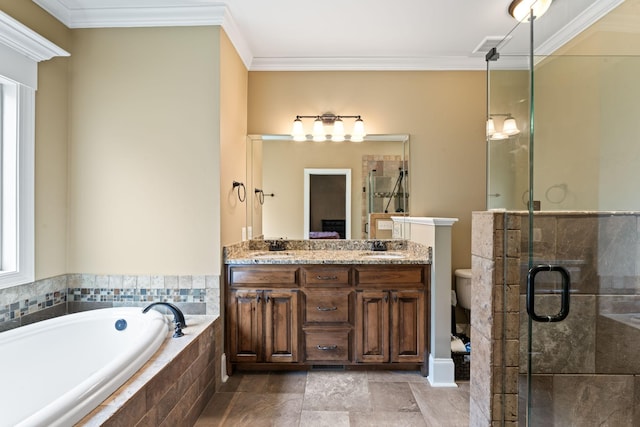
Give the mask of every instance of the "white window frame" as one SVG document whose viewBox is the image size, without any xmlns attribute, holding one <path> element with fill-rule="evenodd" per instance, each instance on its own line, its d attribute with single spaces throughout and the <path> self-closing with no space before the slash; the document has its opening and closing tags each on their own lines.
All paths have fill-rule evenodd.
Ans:
<svg viewBox="0 0 640 427">
<path fill-rule="evenodd" d="M 0 289 L 32 282 L 35 275 L 35 235 L 34 231 L 35 209 L 34 193 L 35 181 L 35 92 L 37 88 L 37 62 L 50 59 L 55 56 L 69 56 L 69 53 L 39 35 L 0 10 L 0 84 L 2 88 L 0 94 L 2 105 L 0 117 L 0 149 L 2 165 L 1 169 L 0 196 L 1 209 L 0 216 Z"/>
<path fill-rule="evenodd" d="M 33 92 L 24 86 L 7 80 L 0 77 L 2 104 L 1 179 L 1 206 L 0 225 L 1 229 L 0 288 L 23 284 L 34 280 L 34 153 L 34 101 Z"/>
</svg>

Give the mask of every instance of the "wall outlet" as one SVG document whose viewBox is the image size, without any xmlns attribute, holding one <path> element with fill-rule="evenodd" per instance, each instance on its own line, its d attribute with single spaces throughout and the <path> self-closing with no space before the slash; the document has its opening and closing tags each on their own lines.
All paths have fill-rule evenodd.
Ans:
<svg viewBox="0 0 640 427">
<path fill-rule="evenodd" d="M 252 239 L 252 226 L 248 226 L 247 229 L 247 239 L 250 240 Z"/>
<path fill-rule="evenodd" d="M 241 238 L 242 241 L 246 241 L 247 239 L 247 232 L 246 227 L 242 227 L 241 232 L 242 237 Z"/>
</svg>

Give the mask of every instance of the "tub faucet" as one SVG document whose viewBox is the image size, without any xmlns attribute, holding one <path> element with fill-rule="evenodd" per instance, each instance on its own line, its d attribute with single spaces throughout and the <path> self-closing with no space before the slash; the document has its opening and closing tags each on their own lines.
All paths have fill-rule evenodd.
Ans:
<svg viewBox="0 0 640 427">
<path fill-rule="evenodd" d="M 173 336 L 175 338 L 183 336 L 182 328 L 186 328 L 187 326 L 184 315 L 180 309 L 176 306 L 170 303 L 166 302 L 153 302 L 143 309 L 143 313 L 145 313 L 153 307 L 157 305 L 161 305 L 166 307 L 173 313 L 174 319 L 175 328 Z"/>
</svg>

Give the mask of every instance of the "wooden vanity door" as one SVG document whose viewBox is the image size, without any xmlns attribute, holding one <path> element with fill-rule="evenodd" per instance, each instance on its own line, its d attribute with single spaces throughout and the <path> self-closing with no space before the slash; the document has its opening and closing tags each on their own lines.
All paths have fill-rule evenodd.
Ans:
<svg viewBox="0 0 640 427">
<path fill-rule="evenodd" d="M 232 290 L 230 293 L 229 315 L 230 341 L 230 358 L 232 362 L 256 362 L 260 360 L 261 355 L 263 332 L 263 305 L 262 301 L 263 295 L 263 291 L 259 290 Z"/>
<path fill-rule="evenodd" d="M 391 350 L 391 362 L 422 362 L 425 345 L 425 329 L 426 325 L 424 301 L 425 301 L 424 292 L 416 290 L 391 291 L 391 341 L 392 345 Z"/>
<path fill-rule="evenodd" d="M 274 290 L 264 291 L 265 317 L 265 362 L 298 362 L 298 345 L 299 327 L 298 304 L 298 291 Z"/>
<path fill-rule="evenodd" d="M 382 363 L 389 361 L 389 293 L 386 291 L 358 291 L 356 298 L 356 356 L 357 362 Z"/>
</svg>

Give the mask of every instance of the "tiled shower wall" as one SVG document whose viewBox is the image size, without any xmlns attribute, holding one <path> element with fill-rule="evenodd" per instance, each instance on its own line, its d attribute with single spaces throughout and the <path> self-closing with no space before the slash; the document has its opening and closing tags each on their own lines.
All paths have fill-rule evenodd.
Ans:
<svg viewBox="0 0 640 427">
<path fill-rule="evenodd" d="M 182 276 L 172 275 L 112 275 L 66 274 L 0 290 L 0 331 L 6 330 L 65 314 L 93 309 L 117 306 L 144 306 L 152 302 L 163 301 L 174 303 L 186 314 L 201 314 L 216 315 L 220 314 L 220 277 L 212 275 L 186 275 Z"/>
<path fill-rule="evenodd" d="M 599 425 L 640 426 L 640 323 L 622 322 L 617 317 L 640 315 L 640 216 L 636 213 L 573 212 L 559 213 L 535 213 L 533 253 L 534 264 L 558 263 L 565 266 L 571 274 L 571 310 L 566 320 L 558 323 L 533 323 L 533 399 L 531 425 Z M 526 285 L 529 221 L 527 212 L 478 212 L 473 215 L 472 259 L 472 335 L 473 345 L 470 416 L 473 426 L 503 425 L 514 426 L 523 423 L 526 407 L 527 332 Z M 553 314 L 559 310 L 558 296 L 536 296 L 536 312 Z M 537 289 L 555 288 L 554 276 L 539 275 L 536 279 Z M 506 268 L 506 283 L 501 279 Z"/>
</svg>

